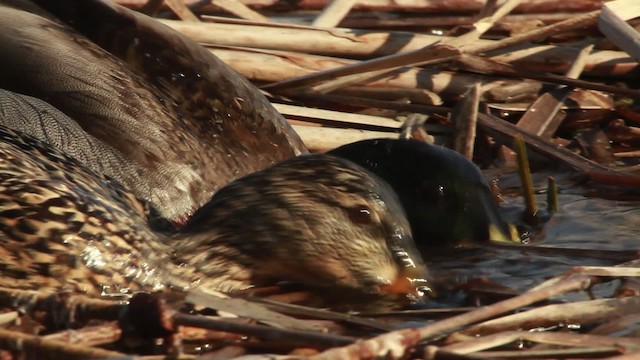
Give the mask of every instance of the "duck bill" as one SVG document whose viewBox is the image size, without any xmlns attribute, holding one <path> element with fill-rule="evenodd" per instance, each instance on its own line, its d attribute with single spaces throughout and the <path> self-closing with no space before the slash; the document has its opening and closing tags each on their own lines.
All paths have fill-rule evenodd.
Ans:
<svg viewBox="0 0 640 360">
<path fill-rule="evenodd" d="M 393 282 L 389 284 L 381 285 L 378 289 L 380 293 L 388 295 L 410 295 L 419 298 L 426 296 L 431 296 L 433 292 L 431 290 L 427 285 L 429 282 L 425 277 L 426 270 L 420 271 L 416 268 L 404 268 Z"/>
<path fill-rule="evenodd" d="M 487 240 L 495 242 L 519 243 L 520 239 L 517 230 L 514 225 L 508 223 L 503 219 L 498 206 L 490 192 L 484 188 L 472 194 L 469 200 L 468 209 L 473 209 L 472 212 L 467 214 L 469 217 L 468 221 L 471 225 L 470 236 L 474 238 L 473 240 Z"/>
</svg>

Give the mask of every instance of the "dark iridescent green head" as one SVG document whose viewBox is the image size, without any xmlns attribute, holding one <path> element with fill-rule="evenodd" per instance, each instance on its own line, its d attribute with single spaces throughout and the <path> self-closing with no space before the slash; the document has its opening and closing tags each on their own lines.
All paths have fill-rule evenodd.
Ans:
<svg viewBox="0 0 640 360">
<path fill-rule="evenodd" d="M 438 246 L 463 242 L 492 240 L 501 241 L 515 241 L 516 237 L 510 227 L 502 218 L 497 205 L 493 198 L 486 180 L 476 166 L 458 153 L 445 148 L 411 140 L 376 139 L 357 142 L 337 148 L 329 153 L 351 160 L 373 172 L 388 182 L 398 194 L 407 213 L 418 247 Z"/>
</svg>

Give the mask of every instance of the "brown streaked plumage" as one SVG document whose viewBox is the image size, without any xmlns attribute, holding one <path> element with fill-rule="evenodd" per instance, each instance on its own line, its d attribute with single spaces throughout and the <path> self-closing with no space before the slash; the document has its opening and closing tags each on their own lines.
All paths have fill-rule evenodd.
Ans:
<svg viewBox="0 0 640 360">
<path fill-rule="evenodd" d="M 47 102 L 44 113 L 52 106 L 72 119 L 78 131 L 69 133 L 57 115 L 43 122 L 42 111 L 23 112 L 25 99 L 10 96 L 0 102 L 4 111 L 15 109 L 31 124 L 19 129 L 46 142 L 52 139 L 66 137 L 66 141 L 56 145 L 96 171 L 118 180 L 139 196 L 151 202 L 164 216 L 177 221 L 182 220 L 209 200 L 213 193 L 232 180 L 306 151 L 298 136 L 260 93 L 249 82 L 196 43 L 148 17 L 103 0 L 0 0 L 0 48 L 4 49 L 0 61 L 0 87 L 20 94 L 29 95 Z"/>
<path fill-rule="evenodd" d="M 147 224 L 151 209 L 116 183 L 107 180 L 55 149 L 26 135 L 0 127 L 0 277 L 0 286 L 27 289 L 69 289 L 90 293 L 161 289 L 169 285 L 181 287 L 200 286 L 227 291 L 285 280 L 291 280 L 316 285 L 339 285 L 368 292 L 391 288 L 402 279 L 407 268 L 417 276 L 425 275 L 424 265 L 412 242 L 409 227 L 395 195 L 385 182 L 351 162 L 327 155 L 307 155 L 291 159 L 233 182 L 218 192 L 178 234 L 168 235 L 152 231 Z"/>
</svg>

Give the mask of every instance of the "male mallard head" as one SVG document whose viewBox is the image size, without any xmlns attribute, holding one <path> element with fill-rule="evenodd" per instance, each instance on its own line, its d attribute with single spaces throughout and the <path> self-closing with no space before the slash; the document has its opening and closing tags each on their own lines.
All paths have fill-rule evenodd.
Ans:
<svg viewBox="0 0 640 360">
<path fill-rule="evenodd" d="M 479 169 L 471 162 L 459 154 L 448 149 L 412 140 L 377 139 L 367 140 L 345 145 L 330 152 L 331 154 L 349 159 L 373 172 L 388 182 L 398 194 L 410 221 L 414 236 L 420 246 L 430 246 L 471 241 L 493 240 L 498 241 L 517 241 L 517 237 L 511 226 L 503 220 L 485 179 Z"/>
</svg>

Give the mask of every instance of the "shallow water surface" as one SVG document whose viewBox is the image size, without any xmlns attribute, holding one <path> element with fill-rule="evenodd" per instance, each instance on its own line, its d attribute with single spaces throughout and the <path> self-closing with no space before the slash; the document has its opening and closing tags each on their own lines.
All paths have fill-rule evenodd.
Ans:
<svg viewBox="0 0 640 360">
<path fill-rule="evenodd" d="M 552 216 L 539 232 L 534 233 L 531 241 L 531 245 L 580 249 L 625 250 L 640 250 L 640 201 L 620 201 L 584 196 L 584 189 L 572 186 L 567 186 L 559 190 L 560 211 Z M 575 266 L 597 265 L 602 266 L 618 265 L 623 260 L 608 260 L 604 257 L 576 255 L 564 252 L 547 254 L 525 251 L 484 248 L 482 249 L 458 249 L 426 255 L 432 274 L 436 280 L 446 282 L 447 286 L 463 283 L 471 279 L 482 278 L 523 291 L 528 289 L 552 277 L 560 275 Z M 507 205 L 501 207 L 509 221 L 517 220 L 524 206 L 522 198 L 517 196 L 509 196 Z M 596 290 L 597 295 L 610 296 L 614 288 L 602 286 Z M 537 198 L 540 208 L 546 207 L 546 194 L 538 194 Z M 574 300 L 577 295 L 570 295 Z"/>
</svg>

